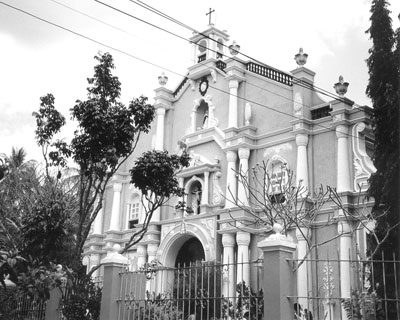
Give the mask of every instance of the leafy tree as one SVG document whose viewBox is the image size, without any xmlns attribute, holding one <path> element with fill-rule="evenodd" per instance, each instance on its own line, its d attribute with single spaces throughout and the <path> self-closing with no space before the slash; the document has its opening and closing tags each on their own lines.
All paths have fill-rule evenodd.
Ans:
<svg viewBox="0 0 400 320">
<path fill-rule="evenodd" d="M 38 172 L 35 166 L 24 166 L 25 151 L 13 149 L 11 157 L 4 157 L 3 165 L 8 174 L 0 183 L 0 225 L 1 229 L 0 236 L 1 250 L 8 249 L 0 254 L 1 280 L 9 267 L 19 275 L 19 288 L 30 291 L 36 299 L 47 299 L 50 289 L 60 284 L 60 279 L 53 262 L 73 267 L 77 281 L 71 288 L 75 294 L 63 302 L 69 313 L 85 308 L 82 304 L 76 305 L 86 295 L 85 301 L 95 307 L 100 295 L 93 295 L 92 285 L 85 280 L 81 258 L 83 247 L 93 223 L 102 205 L 101 199 L 111 178 L 134 151 L 141 135 L 148 132 L 155 113 L 154 107 L 147 103 L 147 98 L 143 97 L 132 100 L 127 107 L 118 101 L 120 94 L 120 81 L 110 73 L 114 68 L 113 59 L 109 53 L 94 57 L 98 62 L 94 69 L 94 76 L 88 79 L 88 99 L 84 101 L 77 100 L 71 111 L 72 118 L 78 123 L 73 139 L 69 142 L 57 139 L 57 135 L 65 124 L 65 118 L 55 107 L 55 98 L 51 94 L 41 97 L 39 110 L 33 113 L 37 126 L 35 133 L 37 143 L 42 149 L 45 165 L 43 172 Z M 183 191 L 179 187 L 174 172 L 189 164 L 189 156 L 184 152 L 181 156 L 170 155 L 166 152 L 149 151 L 137 160 L 135 165 L 140 169 L 131 169 L 131 179 L 142 192 L 147 208 L 145 223 L 131 238 L 131 246 L 142 238 L 150 222 L 153 212 L 167 201 L 173 195 L 182 195 Z M 13 265 L 20 259 L 19 252 L 23 263 L 16 270 Z M 77 167 L 75 170 L 68 168 L 69 161 L 74 161 Z M 95 309 L 90 315 L 79 315 L 83 320 L 96 314 Z"/>
<path fill-rule="evenodd" d="M 20 149 L 12 148 L 11 156 L 3 155 L 5 172 L 6 174 L 0 182 L 0 250 L 12 251 L 16 251 L 21 248 L 20 234 L 21 224 L 21 218 L 28 212 L 29 208 L 28 204 L 31 200 L 31 190 L 35 189 L 39 182 L 38 181 L 35 168 L 36 163 L 32 161 L 25 162 L 26 153 L 23 148 Z"/>
<path fill-rule="evenodd" d="M 383 237 L 387 236 L 386 243 L 383 248 L 384 251 L 390 248 L 397 247 L 400 239 L 398 231 L 387 234 L 387 230 L 395 226 L 399 227 L 400 219 L 399 213 L 400 207 L 399 189 L 400 181 L 399 161 L 400 157 L 400 133 L 399 129 L 400 117 L 400 100 L 399 83 L 400 65 L 399 32 L 397 32 L 397 39 L 392 27 L 387 0 L 373 0 L 371 10 L 371 26 L 368 31 L 372 40 L 373 44 L 369 51 L 370 55 L 367 61 L 370 77 L 366 92 L 371 99 L 373 105 L 372 122 L 375 139 L 373 159 L 377 171 L 371 176 L 369 194 L 375 198 L 375 204 L 373 209 L 375 216 L 379 218 L 377 222 L 377 233 Z M 388 213 L 382 217 L 382 212 Z M 397 43 L 397 51 L 395 49 Z"/>
<path fill-rule="evenodd" d="M 1 181 L 0 190 L 1 197 L 0 238 L 0 250 L 5 250 L 9 256 L 17 253 L 29 261 L 29 256 L 40 265 L 45 265 L 49 266 L 51 262 L 63 264 L 70 260 L 71 245 L 73 241 L 73 226 L 71 218 L 74 206 L 75 198 L 68 188 L 66 182 L 47 178 L 36 169 L 36 162 L 32 161 L 25 162 L 26 152 L 22 149 L 13 148 L 10 157 L 5 157 L 8 168 L 8 175 Z"/>
<path fill-rule="evenodd" d="M 400 156 L 399 152 L 400 148 L 400 90 L 399 86 L 400 62 L 400 31 L 394 32 L 387 0 L 373 0 L 371 8 L 371 25 L 368 32 L 372 41 L 372 46 L 369 51 L 370 55 L 367 61 L 369 72 L 369 81 L 366 92 L 371 99 L 373 104 L 372 123 L 375 139 L 373 159 L 377 171 L 371 176 L 369 193 L 375 200 L 373 211 L 374 216 L 377 220 L 376 233 L 379 237 L 386 239 L 385 243 L 376 250 L 375 259 L 389 260 L 393 259 L 393 252 L 397 252 L 397 261 L 400 256 L 400 238 L 399 234 L 400 228 L 400 200 L 399 196 L 400 188 Z M 380 284 L 387 284 L 378 286 L 377 291 L 380 296 L 390 299 L 398 297 L 400 284 L 398 277 L 396 279 L 396 269 L 393 263 L 386 263 L 383 270 L 383 263 L 374 263 L 374 282 Z M 388 301 L 387 316 L 392 319 L 396 315 L 394 303 Z M 377 244 L 373 237 L 370 242 L 373 249 Z"/>
<path fill-rule="evenodd" d="M 89 234 L 91 226 L 102 206 L 102 199 L 107 185 L 112 177 L 133 153 L 141 135 L 148 133 L 156 111 L 153 106 L 147 103 L 147 98 L 142 96 L 132 100 L 127 107 L 119 101 L 121 85 L 117 77 L 112 75 L 112 70 L 115 68 L 112 57 L 108 52 L 95 57 L 98 63 L 94 68 L 94 76 L 88 79 L 87 100 L 83 101 L 77 100 L 75 105 L 71 110 L 72 119 L 76 120 L 77 124 L 73 139 L 69 143 L 55 138 L 65 123 L 65 119 L 54 107 L 55 98 L 50 94 L 42 97 L 39 111 L 34 113 L 37 122 L 36 137 L 37 142 L 42 149 L 45 158 L 47 175 L 51 176 L 55 168 L 57 180 L 61 178 L 63 169 L 71 158 L 77 166 L 77 174 L 74 179 L 77 183 L 76 195 L 77 207 L 71 218 L 75 221 L 75 241 L 73 251 L 73 267 L 76 271 L 81 265 L 81 256 L 84 244 Z M 141 239 L 146 231 L 154 211 L 169 200 L 170 196 L 183 194 L 174 175 L 175 171 L 184 166 L 188 166 L 188 157 L 186 153 L 180 156 L 170 155 L 166 152 L 149 151 L 137 160 L 135 166 L 131 171 L 131 179 L 142 192 L 146 203 L 146 218 L 142 228 L 135 233 L 125 250 Z"/>
<path fill-rule="evenodd" d="M 179 188 L 179 184 L 175 176 L 176 172 L 181 168 L 189 166 L 190 156 L 185 152 L 181 155 L 172 155 L 165 151 L 154 150 L 146 152 L 136 160 L 135 165 L 130 171 L 131 177 L 131 182 L 143 193 L 142 203 L 146 211 L 145 219 L 141 227 L 134 232 L 122 251 L 122 253 L 127 251 L 131 247 L 142 239 L 147 229 L 153 214 L 156 210 L 162 206 L 173 196 L 183 196 L 184 192 L 183 188 Z"/>
<path fill-rule="evenodd" d="M 315 249 L 340 238 L 344 234 L 338 233 L 315 242 L 316 237 L 312 237 L 312 232 L 323 229 L 338 225 L 339 219 L 347 222 L 350 228 L 346 235 L 354 235 L 357 230 L 365 230 L 377 240 L 377 244 L 381 245 L 386 238 L 380 238 L 370 221 L 370 202 L 361 194 L 357 197 L 357 201 L 350 209 L 344 204 L 341 197 L 334 188 L 321 186 L 313 191 L 308 190 L 303 186 L 302 181 L 296 182 L 293 172 L 283 162 L 279 170 L 279 178 L 273 176 L 274 174 L 269 171 L 269 161 L 262 161 L 245 173 L 242 169 L 235 171 L 239 184 L 243 184 L 246 194 L 246 198 L 252 201 L 251 207 L 232 194 L 226 201 L 231 201 L 237 207 L 241 208 L 247 217 L 238 221 L 241 222 L 232 225 L 238 228 L 245 227 L 257 228 L 267 234 L 271 231 L 286 233 L 292 230 L 301 235 L 307 244 L 307 248 L 304 256 L 299 258 L 299 263 L 294 267 L 294 271 L 298 269 Z M 334 213 L 323 209 L 333 204 L 342 211 L 340 218 Z M 236 221 L 241 218 L 231 215 L 232 220 Z"/>
</svg>

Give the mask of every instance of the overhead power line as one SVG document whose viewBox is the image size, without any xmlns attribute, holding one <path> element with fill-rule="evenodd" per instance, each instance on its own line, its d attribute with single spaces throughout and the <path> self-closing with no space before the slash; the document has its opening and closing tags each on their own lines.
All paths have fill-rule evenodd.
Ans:
<svg viewBox="0 0 400 320">
<path fill-rule="evenodd" d="M 128 0 L 131 2 L 156 14 L 177 24 L 208 39 L 214 42 L 218 42 L 218 40 L 214 39 L 203 33 L 198 31 L 197 30 L 178 20 L 155 8 L 147 4 L 140 0 L 134 1 L 136 0 Z M 308 83 L 299 78 L 293 76 L 293 80 L 297 83 L 296 84 L 315 92 L 320 93 L 329 97 L 333 99 L 344 101 L 344 99 L 339 96 L 313 84 L 312 86 Z M 257 63 L 261 65 L 269 68 L 277 72 L 286 73 L 286 72 L 268 65 L 258 59 L 257 59 L 242 52 L 238 53 L 242 55 L 247 58 L 252 60 Z M 229 49 L 230 48 L 226 44 L 222 43 L 223 46 Z M 231 57 L 234 59 L 236 57 Z M 101 2 L 96 0 L 94 1 Z"/>
<path fill-rule="evenodd" d="M 172 73 L 173 74 L 188 78 L 188 77 L 177 72 L 159 65 L 150 61 L 140 58 L 125 51 L 119 49 L 113 46 L 107 45 L 106 43 L 99 41 L 75 31 L 50 21 L 28 12 L 24 10 L 3 2 L 4 1 L 0 1 L 0 5 L 1 4 L 15 10 L 46 23 L 58 28 L 95 43 L 108 48 L 115 51 L 128 56 L 137 60 L 156 67 L 163 69 Z M 260 106 L 277 113 L 283 114 L 295 119 L 302 119 L 291 114 L 287 113 L 280 110 L 274 109 L 263 104 L 236 95 L 237 98 L 254 104 Z M 220 89 L 209 84 L 209 87 L 226 94 L 231 95 L 230 92 Z M 320 124 L 315 123 L 314 126 L 318 126 L 329 131 L 333 131 L 331 127 L 326 127 Z M 347 136 L 357 138 L 349 133 Z M 294 102 L 292 99 L 288 98 L 290 100 Z M 270 93 L 277 94 L 272 92 Z M 282 96 L 280 97 L 287 98 Z"/>
</svg>

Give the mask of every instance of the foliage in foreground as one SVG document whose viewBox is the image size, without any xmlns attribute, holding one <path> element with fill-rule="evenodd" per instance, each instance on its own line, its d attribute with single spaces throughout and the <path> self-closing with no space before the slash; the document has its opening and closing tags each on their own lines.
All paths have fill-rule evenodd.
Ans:
<svg viewBox="0 0 400 320">
<path fill-rule="evenodd" d="M 89 277 L 85 275 L 81 275 L 83 276 L 73 279 L 71 284 L 66 289 L 68 293 L 63 298 L 60 304 L 60 309 L 62 310 L 62 314 L 68 319 L 81 320 L 98 320 L 100 317 L 100 309 L 102 288 Z"/>
<path fill-rule="evenodd" d="M 82 257 L 83 247 L 95 219 L 102 206 L 104 193 L 113 176 L 133 153 L 142 134 L 148 133 L 155 114 L 155 108 L 147 102 L 147 97 L 133 98 L 127 107 L 119 101 L 121 85 L 117 77 L 112 75 L 112 70 L 115 68 L 111 54 L 105 53 L 95 57 L 98 63 L 94 68 L 94 76 L 88 79 L 87 97 L 85 101 L 77 100 L 75 105 L 71 110 L 72 119 L 76 121 L 77 127 L 71 141 L 60 140 L 56 138 L 66 123 L 65 117 L 55 108 L 55 97 L 51 94 L 43 95 L 38 111 L 33 113 L 36 121 L 36 141 L 42 149 L 44 160 L 44 171 L 38 173 L 36 168 L 31 167 L 3 170 L 4 160 L 1 164 L 1 174 L 7 173 L 0 182 L 0 249 L 8 252 L 6 258 L 0 258 L 0 275 L 2 280 L 5 273 L 11 274 L 19 289 L 26 291 L 38 300 L 48 299 L 50 289 L 61 285 L 56 281 L 57 273 L 53 268 L 54 263 L 69 267 L 79 274 L 82 270 Z M 150 151 L 136 161 L 136 166 L 147 167 L 143 170 L 132 169 L 131 176 L 132 181 L 142 192 L 146 202 L 145 223 L 130 240 L 130 247 L 141 239 L 146 231 L 154 211 L 169 200 L 170 196 L 183 194 L 175 176 L 176 171 L 189 164 L 186 152 L 179 156 L 157 151 Z M 81 289 L 78 284 L 73 290 L 74 294 L 70 301 L 74 301 L 76 306 L 65 312 L 78 312 L 86 308 L 82 305 L 76 305 L 80 301 L 86 301 L 99 296 L 91 291 L 90 286 L 87 282 Z M 22 256 L 14 265 L 9 263 L 15 256 Z M 67 168 L 72 161 L 77 165 L 76 169 Z M 146 179 L 141 181 L 141 176 L 146 172 Z M 84 278 L 79 277 L 79 281 L 84 282 Z M 149 180 L 156 184 L 148 184 Z"/>
</svg>

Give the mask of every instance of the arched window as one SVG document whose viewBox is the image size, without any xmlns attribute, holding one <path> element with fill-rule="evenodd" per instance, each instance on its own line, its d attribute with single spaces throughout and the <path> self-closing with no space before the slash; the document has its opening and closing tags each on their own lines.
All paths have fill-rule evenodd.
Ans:
<svg viewBox="0 0 400 320">
<path fill-rule="evenodd" d="M 286 200 L 285 198 L 284 191 L 287 186 L 288 182 L 288 170 L 286 165 L 283 161 L 279 160 L 273 160 L 270 165 L 267 172 L 268 176 L 268 194 L 272 203 L 282 203 Z"/>
<path fill-rule="evenodd" d="M 141 207 L 140 198 L 138 194 L 133 194 L 130 198 L 130 200 L 127 207 L 127 214 L 128 228 L 131 229 L 135 228 L 135 227 L 139 222 L 139 218 Z"/>
</svg>

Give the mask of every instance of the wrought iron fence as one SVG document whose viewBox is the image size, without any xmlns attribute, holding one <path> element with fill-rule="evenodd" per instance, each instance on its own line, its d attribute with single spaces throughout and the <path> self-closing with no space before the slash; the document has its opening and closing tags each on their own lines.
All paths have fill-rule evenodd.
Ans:
<svg viewBox="0 0 400 320">
<path fill-rule="evenodd" d="M 124 272 L 120 274 L 121 286 L 118 302 L 118 320 L 171 320 L 175 319 L 182 320 L 236 319 L 263 320 L 263 294 L 259 287 L 259 273 L 254 263 L 243 263 L 238 269 L 237 264 L 221 264 L 213 262 L 199 262 L 193 264 L 180 266 L 173 268 L 164 267 L 156 263 L 147 264 L 140 270 L 133 272 Z M 239 272 L 247 268 L 254 268 L 258 272 L 253 272 L 253 276 L 246 281 L 237 281 Z"/>
<path fill-rule="evenodd" d="M 64 320 L 68 319 L 64 315 L 66 299 L 67 301 L 72 295 L 77 294 L 76 289 L 74 291 L 74 287 L 79 286 L 83 286 L 88 285 L 84 283 L 80 283 L 76 278 L 72 287 L 68 287 L 64 286 L 60 289 L 61 294 L 59 297 L 59 301 L 57 310 L 57 314 L 58 320 Z M 95 288 L 99 289 L 101 290 L 103 286 L 103 277 L 99 276 L 100 277 L 96 277 L 92 278 L 92 282 Z M 48 320 L 50 319 L 45 319 Z"/>
<path fill-rule="evenodd" d="M 0 319 L 15 320 L 26 319 L 45 320 L 46 305 L 46 301 L 39 302 L 34 300 L 31 296 L 26 293 L 15 292 L 10 295 L 10 300 L 2 300 L 2 303 L 7 303 L 9 307 L 5 309 L 6 313 L 0 315 Z"/>
<path fill-rule="evenodd" d="M 388 259 L 383 256 L 378 260 L 359 259 L 355 260 L 337 260 L 310 259 L 303 261 L 307 266 L 307 276 L 311 285 L 307 296 L 295 296 L 287 297 L 291 300 L 294 310 L 295 319 L 307 320 L 316 319 L 331 320 L 335 319 L 364 320 L 400 320 L 400 295 L 399 278 L 400 262 L 394 255 Z M 342 286 L 350 286 L 350 294 L 343 296 Z M 295 266 L 300 260 L 290 260 Z"/>
</svg>

